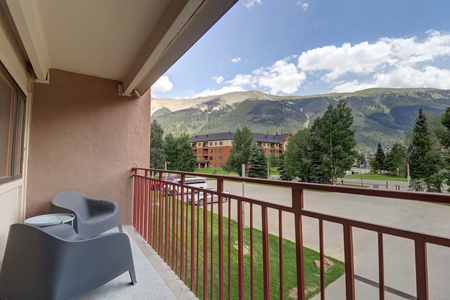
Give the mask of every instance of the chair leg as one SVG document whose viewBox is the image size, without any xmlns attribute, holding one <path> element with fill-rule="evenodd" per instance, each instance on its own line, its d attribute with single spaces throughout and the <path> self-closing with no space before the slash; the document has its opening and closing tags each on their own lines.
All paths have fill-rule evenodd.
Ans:
<svg viewBox="0 0 450 300">
<path fill-rule="evenodd" d="M 118 226 L 119 232 L 123 232 L 122 224 L 119 224 Z"/>
<path fill-rule="evenodd" d="M 137 283 L 136 276 L 134 268 L 133 269 L 129 271 L 130 276 L 131 280 L 131 284 L 134 285 Z"/>
</svg>

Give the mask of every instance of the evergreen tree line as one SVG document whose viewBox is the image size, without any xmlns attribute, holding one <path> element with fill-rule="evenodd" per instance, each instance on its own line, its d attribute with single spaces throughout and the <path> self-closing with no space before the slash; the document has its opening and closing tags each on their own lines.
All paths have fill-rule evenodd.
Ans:
<svg viewBox="0 0 450 300">
<path fill-rule="evenodd" d="M 310 129 L 306 128 L 298 130 L 290 139 L 286 151 L 278 157 L 273 153 L 266 157 L 254 139 L 253 135 L 247 127 L 236 130 L 228 160 L 222 168 L 226 171 L 241 174 L 243 164 L 252 166 L 246 172 L 246 177 L 267 178 L 268 172 L 268 166 L 277 166 L 282 180 L 293 180 L 317 183 L 336 183 L 338 178 L 344 177 L 346 173 L 355 163 L 366 164 L 364 154 L 357 150 L 357 143 L 355 139 L 355 130 L 350 129 L 353 123 L 351 108 L 347 107 L 345 101 L 341 100 L 336 106 L 329 105 L 323 115 L 315 119 Z M 387 173 L 405 177 L 407 172 L 406 164 L 408 164 L 413 189 L 441 192 L 443 183 L 450 178 L 450 158 L 448 148 L 450 148 L 450 108 L 447 108 L 441 117 L 426 116 L 421 108 L 412 131 L 408 133 L 404 143 L 396 142 L 388 153 L 384 153 L 382 145 L 378 143 L 375 157 L 370 163 L 373 172 Z M 170 134 L 163 138 L 164 131 L 155 119 L 151 128 L 151 168 L 164 169 L 164 162 L 171 162 L 167 169 L 183 171 L 194 171 L 196 164 L 195 155 L 191 145 L 189 136 L 185 134 L 178 138 Z"/>
<path fill-rule="evenodd" d="M 163 138 L 164 134 L 164 131 L 159 123 L 154 119 L 151 124 L 150 145 L 150 168 L 160 169 L 164 169 L 167 161 L 167 170 L 176 170 L 181 171 L 194 172 L 196 167 L 196 161 L 194 151 L 191 145 L 189 134 L 183 134 L 179 137 L 174 137 L 172 133 L 170 133 Z"/>
</svg>

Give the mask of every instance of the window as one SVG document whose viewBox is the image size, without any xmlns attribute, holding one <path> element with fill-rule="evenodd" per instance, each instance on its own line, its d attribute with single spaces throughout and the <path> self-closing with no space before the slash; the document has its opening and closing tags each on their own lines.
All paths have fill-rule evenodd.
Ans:
<svg viewBox="0 0 450 300">
<path fill-rule="evenodd" d="M 213 157 L 211 156 L 210 155 L 209 160 L 213 160 Z"/>
<path fill-rule="evenodd" d="M 223 149 L 221 147 L 219 150 L 219 153 L 222 153 Z"/>
<path fill-rule="evenodd" d="M 21 91 L 18 86 L 0 62 L 0 183 L 14 180 L 22 177 L 23 154 L 24 132 L 25 110 L 25 96 Z"/>
<path fill-rule="evenodd" d="M 213 142 L 209 142 L 209 146 L 212 146 L 213 144 Z"/>
<path fill-rule="evenodd" d="M 215 145 L 217 145 L 217 142 L 214 142 Z"/>
<path fill-rule="evenodd" d="M 202 147 L 202 143 L 197 143 L 198 148 L 199 147 Z"/>
<path fill-rule="evenodd" d="M 223 145 L 223 141 L 219 141 L 219 145 Z"/>
<path fill-rule="evenodd" d="M 219 160 L 223 160 L 223 157 L 221 156 L 219 156 Z"/>
</svg>

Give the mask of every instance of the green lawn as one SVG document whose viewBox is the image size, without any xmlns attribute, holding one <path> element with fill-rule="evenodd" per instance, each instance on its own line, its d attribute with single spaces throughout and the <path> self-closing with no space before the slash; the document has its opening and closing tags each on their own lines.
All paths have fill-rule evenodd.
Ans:
<svg viewBox="0 0 450 300">
<path fill-rule="evenodd" d="M 407 182 L 407 179 L 405 178 L 399 178 L 396 176 L 384 174 L 370 174 L 366 173 L 368 174 L 362 174 L 363 181 L 364 180 L 372 180 L 391 181 L 396 181 Z M 347 174 L 349 175 L 345 175 L 344 179 L 361 179 L 361 174 Z"/>
<path fill-rule="evenodd" d="M 184 203 L 178 202 L 178 220 L 181 216 L 181 205 L 184 205 L 185 213 L 185 247 L 183 251 L 188 254 L 185 258 L 185 272 L 186 276 L 185 283 L 189 288 L 192 280 L 194 284 L 193 290 L 199 299 L 203 299 L 203 276 L 208 276 L 209 283 L 213 282 L 213 294 L 211 294 L 211 286 L 208 286 L 208 299 L 218 299 L 219 287 L 219 233 L 218 214 L 213 214 L 198 207 L 194 207 L 193 220 L 191 212 L 191 206 Z M 233 248 L 238 239 L 238 225 L 236 221 L 223 217 L 224 258 L 225 298 L 228 298 L 228 287 L 230 287 L 231 299 L 238 299 L 238 251 Z M 244 256 L 245 299 L 250 299 L 251 283 L 250 270 L 254 271 L 254 283 L 255 299 L 263 299 L 262 231 L 253 228 L 253 269 L 251 265 L 250 255 Z M 297 283 L 295 243 L 285 239 L 282 242 L 283 253 L 284 297 L 291 300 L 290 295 Z M 271 299 L 280 299 L 279 237 L 269 234 L 270 285 Z M 319 253 L 304 247 L 305 279 L 308 299 L 320 291 L 320 271 L 314 264 L 314 260 L 319 260 Z M 327 267 L 325 278 L 326 286 L 344 274 L 344 263 L 327 256 L 335 265 Z M 204 216 L 208 220 L 207 227 L 208 232 L 207 247 L 208 271 L 204 272 L 203 265 L 205 256 L 203 234 L 203 220 Z M 250 247 L 250 229 L 246 228 L 244 232 L 244 245 Z M 178 264 L 181 256 L 180 244 L 181 236 L 181 225 L 178 225 Z M 194 265 L 194 277 L 191 279 L 191 261 Z M 230 282 L 228 278 L 228 264 L 231 264 Z M 172 245 L 169 238 L 169 245 L 168 249 L 171 257 Z M 230 246 L 228 242 L 228 228 L 230 228 Z M 228 249 L 231 249 L 230 261 L 228 261 Z M 192 222 L 194 227 L 194 236 L 191 235 Z M 195 256 L 191 257 L 192 244 Z M 181 271 L 179 265 L 177 273 L 180 277 Z M 170 230 L 174 224 L 169 224 Z M 168 264 L 172 265 L 170 258 Z M 211 238 L 211 227 L 213 232 Z M 197 232 L 196 228 L 201 228 Z"/>
</svg>

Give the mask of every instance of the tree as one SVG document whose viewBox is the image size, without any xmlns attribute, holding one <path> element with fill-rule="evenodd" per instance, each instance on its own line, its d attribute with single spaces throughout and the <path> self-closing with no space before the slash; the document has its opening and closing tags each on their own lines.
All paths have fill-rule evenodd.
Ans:
<svg viewBox="0 0 450 300">
<path fill-rule="evenodd" d="M 323 116 L 314 120 L 310 132 L 311 160 L 311 172 L 310 179 L 314 182 L 322 182 L 332 180 L 333 183 L 336 183 L 338 177 L 343 177 L 346 171 L 351 169 L 357 154 L 355 149 L 356 145 L 355 135 L 355 131 L 349 128 L 353 125 L 353 116 L 350 108 L 346 107 L 345 103 L 342 99 L 336 107 L 329 105 Z"/>
<path fill-rule="evenodd" d="M 268 160 L 270 167 L 278 167 L 279 165 L 279 157 L 273 152 L 275 151 L 270 151 L 268 158 Z"/>
<path fill-rule="evenodd" d="M 304 181 L 309 181 L 309 177 L 311 164 L 311 154 L 309 150 L 310 134 L 309 129 L 301 129 L 291 137 L 287 146 L 285 153 L 285 170 L 287 175 L 291 178 L 299 178 Z"/>
<path fill-rule="evenodd" d="M 251 165 L 251 166 L 250 170 L 249 168 L 247 174 L 248 177 L 261 178 L 267 178 L 267 160 L 265 156 L 261 150 L 256 142 L 252 144 L 252 147 L 250 152 L 250 156 L 247 164 Z"/>
<path fill-rule="evenodd" d="M 176 164 L 178 152 L 177 154 L 177 144 L 176 139 L 171 132 L 169 134 L 165 136 L 163 146 L 165 157 L 165 161 L 170 162 L 170 163 L 171 164 L 166 167 L 170 170 L 177 170 Z"/>
<path fill-rule="evenodd" d="M 196 161 L 194 151 L 191 146 L 190 139 L 188 134 L 182 134 L 180 137 L 176 138 L 170 133 L 165 137 L 164 142 L 164 151 L 166 159 L 170 164 L 166 167 L 170 170 L 184 171 L 191 172 L 195 171 Z"/>
<path fill-rule="evenodd" d="M 285 155 L 283 154 L 282 153 L 279 157 L 279 165 L 278 169 L 280 176 L 280 178 L 281 180 L 290 181 L 294 178 L 290 176 L 286 173 L 285 164 Z"/>
<path fill-rule="evenodd" d="M 403 144 L 396 142 L 392 147 L 390 152 L 386 155 L 386 158 L 384 162 L 384 169 L 390 173 L 390 174 L 394 174 L 397 175 L 397 169 L 400 174 L 404 174 L 405 164 L 404 166 L 406 152 L 405 154 L 405 148 Z"/>
<path fill-rule="evenodd" d="M 413 130 L 413 135 L 411 143 L 408 149 L 408 160 L 410 163 L 410 174 L 412 179 L 417 179 L 426 178 L 430 176 L 429 172 L 426 168 L 427 164 L 426 160 L 426 156 L 432 149 L 430 137 L 430 133 L 428 127 L 426 117 L 423 113 L 422 109 L 420 107 L 418 117 L 415 122 Z"/>
<path fill-rule="evenodd" d="M 196 160 L 194 151 L 191 144 L 189 135 L 187 133 L 183 133 L 177 140 L 176 142 L 178 158 L 176 161 L 177 170 L 182 171 L 190 172 L 194 172 L 196 167 Z"/>
<path fill-rule="evenodd" d="M 427 184 L 428 190 L 431 176 L 438 173 L 441 162 L 440 155 L 437 151 L 433 150 L 433 146 L 431 140 L 431 134 L 429 130 L 426 117 L 421 109 L 419 109 L 419 115 L 415 122 L 412 141 L 408 149 L 408 160 L 410 164 L 410 174 L 412 179 L 423 179 Z"/>
<path fill-rule="evenodd" d="M 247 164 L 250 156 L 250 151 L 253 144 L 255 143 L 253 135 L 247 127 L 241 129 L 243 130 L 237 129 L 234 135 L 234 139 L 232 143 L 232 147 L 227 161 L 223 168 L 224 170 L 229 172 L 233 171 L 241 175 L 242 170 L 242 164 Z"/>
<path fill-rule="evenodd" d="M 160 169 L 164 168 L 165 157 L 164 153 L 163 138 L 164 131 L 157 121 L 158 120 L 153 120 L 151 124 L 150 143 L 150 168 Z"/>
<path fill-rule="evenodd" d="M 377 150 L 375 154 L 375 159 L 378 163 L 378 167 L 379 166 L 377 170 L 378 171 L 381 173 L 382 170 L 384 170 L 384 168 L 385 154 L 383 149 L 381 143 L 378 143 Z"/>
</svg>

